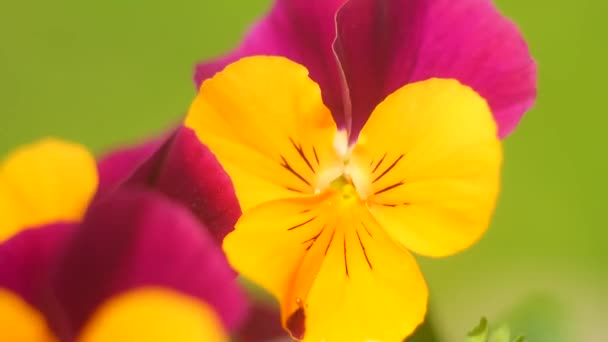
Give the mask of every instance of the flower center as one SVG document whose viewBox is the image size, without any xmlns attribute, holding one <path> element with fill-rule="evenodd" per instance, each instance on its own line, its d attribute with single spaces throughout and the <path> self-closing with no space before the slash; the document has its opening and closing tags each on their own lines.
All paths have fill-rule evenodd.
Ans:
<svg viewBox="0 0 608 342">
<path fill-rule="evenodd" d="M 356 200 L 360 198 L 355 187 L 353 183 L 343 174 L 330 183 L 330 188 L 335 190 L 339 192 L 344 200 Z"/>
</svg>

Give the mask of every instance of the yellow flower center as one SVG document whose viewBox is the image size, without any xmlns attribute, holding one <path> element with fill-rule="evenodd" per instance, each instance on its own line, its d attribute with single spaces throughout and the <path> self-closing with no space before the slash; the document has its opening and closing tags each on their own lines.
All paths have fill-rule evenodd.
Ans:
<svg viewBox="0 0 608 342">
<path fill-rule="evenodd" d="M 343 200 L 358 200 L 359 196 L 355 187 L 350 180 L 348 180 L 346 176 L 342 175 L 330 183 L 330 188 L 335 190 L 340 193 Z"/>
</svg>

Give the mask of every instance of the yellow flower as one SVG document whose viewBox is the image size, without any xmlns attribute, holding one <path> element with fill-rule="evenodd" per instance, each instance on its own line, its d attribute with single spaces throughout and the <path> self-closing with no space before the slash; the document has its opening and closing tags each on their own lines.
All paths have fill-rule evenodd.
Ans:
<svg viewBox="0 0 608 342">
<path fill-rule="evenodd" d="M 98 183 L 97 167 L 94 157 L 81 145 L 51 138 L 47 138 L 34 143 L 22 146 L 11 152 L 5 159 L 0 161 L 0 240 L 0 244 L 17 234 L 28 229 L 41 227 L 47 224 L 55 222 L 77 222 L 81 219 L 96 191 Z"/>
<path fill-rule="evenodd" d="M 388 96 L 374 111 L 356 139 L 337 128 L 330 112 L 323 103 L 318 85 L 311 80 L 305 67 L 283 58 L 258 56 L 242 59 L 203 83 L 186 119 L 186 125 L 194 130 L 200 140 L 210 148 L 232 180 L 243 214 L 232 233 L 227 236 L 223 246 L 231 264 L 240 272 L 269 291 L 280 301 L 283 323 L 295 338 L 311 341 L 400 341 L 424 320 L 428 294 L 425 282 L 410 251 L 422 255 L 436 257 L 450 255 L 471 245 L 486 231 L 498 193 L 501 153 L 496 127 L 486 101 L 471 89 L 453 80 L 433 79 L 408 85 Z"/>
</svg>

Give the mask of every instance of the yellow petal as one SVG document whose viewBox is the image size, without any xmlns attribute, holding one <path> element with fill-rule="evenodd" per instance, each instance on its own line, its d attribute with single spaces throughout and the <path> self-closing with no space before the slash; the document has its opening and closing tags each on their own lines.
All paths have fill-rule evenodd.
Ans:
<svg viewBox="0 0 608 342">
<path fill-rule="evenodd" d="M 45 139 L 33 144 L 20 147 L 11 153 L 0 165 L 0 211 L 2 215 L 0 219 L 0 242 L 10 237 L 24 229 L 57 221 L 76 221 L 81 218 L 96 190 L 98 181 L 96 163 L 92 155 L 83 146 L 53 139 Z"/>
<path fill-rule="evenodd" d="M 339 158 L 332 145 L 336 134 L 336 126 L 331 114 L 322 101 L 319 86 L 309 78 L 306 68 L 281 57 L 258 57 L 245 58 L 230 65 L 224 70 L 202 84 L 199 94 L 190 109 L 185 124 L 193 129 L 202 143 L 208 146 L 233 181 L 239 202 L 244 211 L 261 203 L 281 198 L 301 196 L 305 194 L 313 194 L 321 182 L 328 178 L 327 173 L 335 173 L 334 169 L 340 165 Z"/>
<path fill-rule="evenodd" d="M 148 287 L 130 291 L 110 299 L 96 311 L 85 327 L 81 336 L 77 341 L 82 342 L 135 341 L 157 342 L 176 341 L 185 342 L 216 341 L 228 341 L 218 316 L 209 305 L 199 300 L 168 289 Z"/>
<path fill-rule="evenodd" d="M 27 303 L 20 297 L 11 291 L 0 288 L 0 341 L 38 342 L 49 342 L 56 341 L 47 325 L 43 315 Z"/>
<path fill-rule="evenodd" d="M 281 304 L 283 324 L 295 337 L 310 341 L 400 341 L 414 330 L 423 320 L 426 309 L 427 291 L 424 281 L 412 256 L 392 241 L 379 227 L 360 200 L 337 192 L 330 191 L 313 199 L 297 199 L 278 201 L 262 205 L 245 214 L 239 221 L 236 228 L 224 241 L 224 248 L 232 265 L 244 275 L 267 289 L 278 298 Z"/>
<path fill-rule="evenodd" d="M 410 84 L 396 91 L 377 107 L 362 130 L 354 150 L 349 168 L 357 188 L 368 201 L 371 211 L 382 227 L 395 239 L 414 252 L 429 256 L 445 256 L 466 248 L 478 239 L 486 229 L 493 211 L 499 188 L 500 167 L 502 155 L 500 143 L 496 134 L 496 127 L 489 108 L 484 99 L 468 87 L 461 85 L 456 80 L 432 79 L 427 81 Z"/>
<path fill-rule="evenodd" d="M 418 325 L 423 322 L 426 311 L 428 291 L 423 278 L 412 255 L 393 241 L 374 220 L 363 204 L 358 202 L 345 206 L 339 206 L 336 210 L 336 234 L 319 271 L 315 278 L 313 286 L 305 303 L 306 325 L 305 341 L 401 341 L 413 332 Z"/>
<path fill-rule="evenodd" d="M 308 253 L 309 246 L 324 243 L 332 234 L 326 227 L 329 214 L 322 205 L 328 196 L 324 194 L 310 198 L 302 198 L 272 201 L 261 205 L 243 214 L 233 231 L 224 239 L 223 247 L 230 262 L 241 274 L 263 287 L 281 301 L 284 318 L 298 309 L 298 300 L 305 297 L 311 285 L 309 281 L 294 282 L 300 268 L 310 275 L 312 280 L 323 258 L 317 253 Z"/>
</svg>

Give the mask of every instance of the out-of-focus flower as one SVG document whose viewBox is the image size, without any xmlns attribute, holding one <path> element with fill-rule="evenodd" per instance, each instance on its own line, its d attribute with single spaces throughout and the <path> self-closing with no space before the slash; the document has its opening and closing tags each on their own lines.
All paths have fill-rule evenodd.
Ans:
<svg viewBox="0 0 608 342">
<path fill-rule="evenodd" d="M 3 217 L 0 226 L 4 239 L 0 246 L 0 341 L 136 341 L 218 341 L 227 340 L 227 333 L 238 326 L 245 316 L 245 299 L 234 280 L 234 274 L 217 244 L 197 219 L 186 209 L 157 192 L 146 191 L 136 187 L 123 187 L 91 202 L 98 181 L 94 159 L 80 146 L 53 140 L 47 140 L 18 150 L 4 162 L 1 180 Z"/>
<path fill-rule="evenodd" d="M 351 132 L 350 137 L 353 142 L 373 110 L 384 98 L 404 85 L 434 77 L 455 79 L 471 87 L 487 100 L 497 123 L 500 137 L 505 137 L 514 129 L 526 110 L 533 105 L 536 95 L 536 66 L 523 39 L 516 26 L 498 12 L 490 0 L 281 0 L 277 0 L 269 14 L 254 26 L 240 46 L 229 56 L 197 65 L 195 81 L 199 85 L 229 64 L 245 56 L 256 55 L 281 55 L 306 66 L 310 71 L 311 78 L 320 85 L 324 102 L 331 111 L 338 126 Z"/>
<path fill-rule="evenodd" d="M 209 231 L 220 246 L 224 236 L 234 229 L 234 225 L 241 213 L 231 181 L 208 148 L 200 143 L 190 128 L 180 127 L 167 137 L 160 137 L 126 149 L 120 149 L 110 153 L 99 161 L 100 185 L 99 196 L 110 193 L 121 186 L 143 186 L 162 193 L 178 202 L 191 211 Z"/>
<path fill-rule="evenodd" d="M 97 196 L 102 197 L 122 187 L 138 186 L 158 191 L 170 197 L 192 212 L 213 237 L 219 247 L 225 236 L 232 230 L 241 212 L 230 180 L 210 151 L 201 143 L 190 128 L 182 127 L 170 136 L 151 139 L 140 144 L 110 152 L 99 162 L 100 184 Z M 286 335 L 281 326 L 279 314 L 274 306 L 251 297 L 249 303 L 250 309 L 246 319 L 238 330 L 231 335 L 243 342 L 270 341 L 278 341 Z"/>
<path fill-rule="evenodd" d="M 86 210 L 97 189 L 98 181 L 95 158 L 82 146 L 53 139 L 46 139 L 33 144 L 20 147 L 15 150 L 0 163 L 0 232 L 0 243 L 23 230 L 55 222 L 78 222 Z"/>
<path fill-rule="evenodd" d="M 280 301 L 283 323 L 295 338 L 311 341 L 401 341 L 423 321 L 427 303 L 427 287 L 410 251 L 427 256 L 439 257 L 450 255 L 470 246 L 485 232 L 491 216 L 498 191 L 501 151 L 496 125 L 486 101 L 473 90 L 455 80 L 434 79 L 413 83 L 396 90 L 374 109 L 352 145 L 346 132 L 338 129 L 329 109 L 323 103 L 319 86 L 309 78 L 307 69 L 285 58 L 260 56 L 241 59 L 203 83 L 198 96 L 191 107 L 185 123 L 215 155 L 232 180 L 243 214 L 223 245 L 231 264 L 244 275 L 264 287 Z"/>
</svg>

